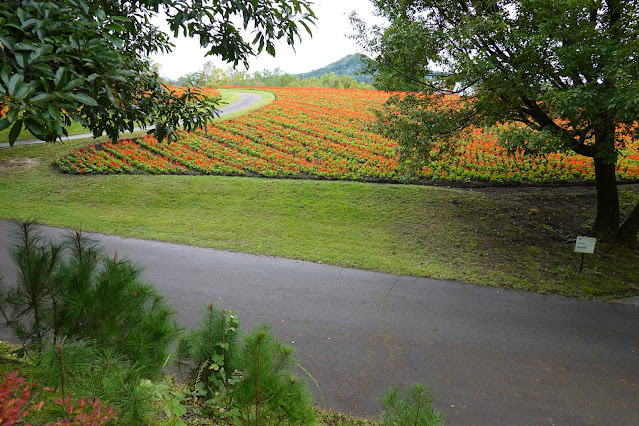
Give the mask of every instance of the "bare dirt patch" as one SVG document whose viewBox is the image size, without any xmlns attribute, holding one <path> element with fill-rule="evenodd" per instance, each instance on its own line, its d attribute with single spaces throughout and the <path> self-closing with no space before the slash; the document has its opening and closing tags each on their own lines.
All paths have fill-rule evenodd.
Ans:
<svg viewBox="0 0 639 426">
<path fill-rule="evenodd" d="M 0 171 L 11 169 L 13 168 L 28 167 L 30 168 L 40 166 L 42 163 L 41 159 L 35 158 L 12 158 L 14 159 L 0 161 Z"/>
</svg>

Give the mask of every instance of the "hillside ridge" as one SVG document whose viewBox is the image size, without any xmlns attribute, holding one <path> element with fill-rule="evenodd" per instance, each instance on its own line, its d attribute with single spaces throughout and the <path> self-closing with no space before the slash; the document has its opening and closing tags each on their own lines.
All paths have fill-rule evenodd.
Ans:
<svg viewBox="0 0 639 426">
<path fill-rule="evenodd" d="M 358 83 L 371 83 L 373 79 L 373 76 L 369 74 L 359 74 L 363 71 L 365 64 L 365 59 L 369 59 L 364 55 L 355 53 L 348 55 L 339 60 L 329 64 L 324 67 L 304 73 L 297 74 L 295 75 L 301 78 L 310 78 L 315 77 L 319 78 L 325 74 L 335 73 L 337 75 L 348 75 L 354 77 Z"/>
</svg>

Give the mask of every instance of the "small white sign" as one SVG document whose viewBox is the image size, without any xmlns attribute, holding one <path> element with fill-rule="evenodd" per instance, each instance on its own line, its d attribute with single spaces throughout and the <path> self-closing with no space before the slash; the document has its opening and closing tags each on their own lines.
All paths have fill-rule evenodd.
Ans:
<svg viewBox="0 0 639 426">
<path fill-rule="evenodd" d="M 575 253 L 582 253 L 593 254 L 595 248 L 596 242 L 596 238 L 589 237 L 583 236 L 578 236 L 576 240 Z"/>
</svg>

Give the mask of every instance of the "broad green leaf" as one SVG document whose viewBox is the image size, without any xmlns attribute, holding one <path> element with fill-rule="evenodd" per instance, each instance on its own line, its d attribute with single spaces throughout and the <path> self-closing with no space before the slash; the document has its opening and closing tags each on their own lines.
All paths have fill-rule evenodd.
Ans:
<svg viewBox="0 0 639 426">
<path fill-rule="evenodd" d="M 36 51 L 37 49 L 37 47 L 33 45 L 25 43 L 16 43 L 15 46 L 15 50 L 28 51 Z"/>
<path fill-rule="evenodd" d="M 4 130 L 10 126 L 11 124 L 11 122 L 7 117 L 0 119 L 0 131 Z"/>
<path fill-rule="evenodd" d="M 7 65 L 0 70 L 0 77 L 5 84 L 6 85 L 8 86 L 10 81 L 10 77 L 11 67 Z"/>
<path fill-rule="evenodd" d="M 41 93 L 29 99 L 31 100 L 29 101 L 33 103 L 47 102 L 55 99 L 57 98 L 53 95 L 48 93 Z"/>
<path fill-rule="evenodd" d="M 13 96 L 18 99 L 22 101 L 26 99 L 34 89 L 29 85 L 22 85 L 15 93 Z"/>
<path fill-rule="evenodd" d="M 1 45 L 6 47 L 11 50 L 14 50 L 14 44 L 11 40 L 11 39 L 2 34 L 0 34 L 0 41 Z"/>
<path fill-rule="evenodd" d="M 67 71 L 65 67 L 60 67 L 57 71 L 54 78 L 54 84 L 57 88 L 60 84 L 62 80 L 63 82 L 66 78 L 66 75 Z"/>
<path fill-rule="evenodd" d="M 60 110 L 52 104 L 48 104 L 47 106 L 47 110 L 49 114 L 50 117 L 54 119 L 59 121 L 62 117 Z"/>
<path fill-rule="evenodd" d="M 85 94 L 79 93 L 74 93 L 70 92 L 66 94 L 72 98 L 83 104 L 95 107 L 99 106 L 98 105 L 97 101 L 91 97 Z"/>
<path fill-rule="evenodd" d="M 117 32 L 119 33 L 124 31 L 125 30 L 123 26 L 119 24 L 114 23 L 110 23 L 106 25 L 105 24 L 105 29 L 106 29 Z"/>
<path fill-rule="evenodd" d="M 68 90 L 73 89 L 77 87 L 82 85 L 87 80 L 84 78 L 77 78 L 73 80 L 72 80 L 64 86 L 65 87 L 60 90 Z"/>
<path fill-rule="evenodd" d="M 22 23 L 22 29 L 25 30 L 26 30 L 37 24 L 39 21 L 39 20 L 35 18 L 31 18 Z"/>
<path fill-rule="evenodd" d="M 15 58 L 17 63 L 19 67 L 24 69 L 25 67 L 25 54 L 19 52 L 15 54 Z"/>
<path fill-rule="evenodd" d="M 19 113 L 19 109 L 14 107 L 15 108 L 10 108 L 8 112 L 7 113 L 7 117 L 10 123 L 12 123 L 16 121 L 18 117 Z"/>
<path fill-rule="evenodd" d="M 13 145 L 17 139 L 22 128 L 22 119 L 20 119 L 15 122 L 9 133 L 9 142 L 10 146 L 14 146 Z"/>
<path fill-rule="evenodd" d="M 123 41 L 119 38 L 116 36 L 108 34 L 105 34 L 105 38 L 106 38 L 114 45 L 118 48 L 121 49 L 123 48 Z"/>
<path fill-rule="evenodd" d="M 8 84 L 8 89 L 9 95 L 14 95 L 14 93 L 18 90 L 19 90 L 22 85 L 23 81 L 23 76 L 20 74 L 16 74 L 12 75 L 10 80 Z"/>
<path fill-rule="evenodd" d="M 31 119 L 24 119 L 24 124 L 27 129 L 32 134 L 38 138 L 42 140 L 46 140 L 47 138 L 44 127 L 40 124 L 39 120 Z"/>
<path fill-rule="evenodd" d="M 25 22 L 28 19 L 27 14 L 25 10 L 21 8 L 18 8 L 16 12 L 17 15 L 21 23 Z"/>
</svg>

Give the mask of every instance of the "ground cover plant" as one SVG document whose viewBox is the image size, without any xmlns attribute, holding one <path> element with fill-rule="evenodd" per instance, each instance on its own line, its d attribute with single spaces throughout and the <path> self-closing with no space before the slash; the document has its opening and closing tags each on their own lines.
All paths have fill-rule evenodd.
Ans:
<svg viewBox="0 0 639 426">
<path fill-rule="evenodd" d="M 572 153 L 555 153 L 531 156 L 520 150 L 510 152 L 500 144 L 490 129 L 473 129 L 461 137 L 461 144 L 454 150 L 437 153 L 438 160 L 409 175 L 398 159 L 396 143 L 372 132 L 369 127 L 375 116 L 373 110 L 380 107 L 390 97 L 386 92 L 345 90 L 270 88 L 277 98 L 273 103 L 250 115 L 226 122 L 209 125 L 206 130 L 185 133 L 179 142 L 170 144 L 158 141 L 151 136 L 132 140 L 124 140 L 78 150 L 58 159 L 56 163 L 62 171 L 73 173 L 138 173 L 142 172 L 168 174 L 192 173 L 278 177 L 305 177 L 373 181 L 430 181 L 461 184 L 522 184 L 543 185 L 594 182 L 594 171 L 592 159 Z M 629 143 L 617 165 L 617 177 L 622 181 L 636 181 L 639 177 L 639 146 Z"/>
</svg>

